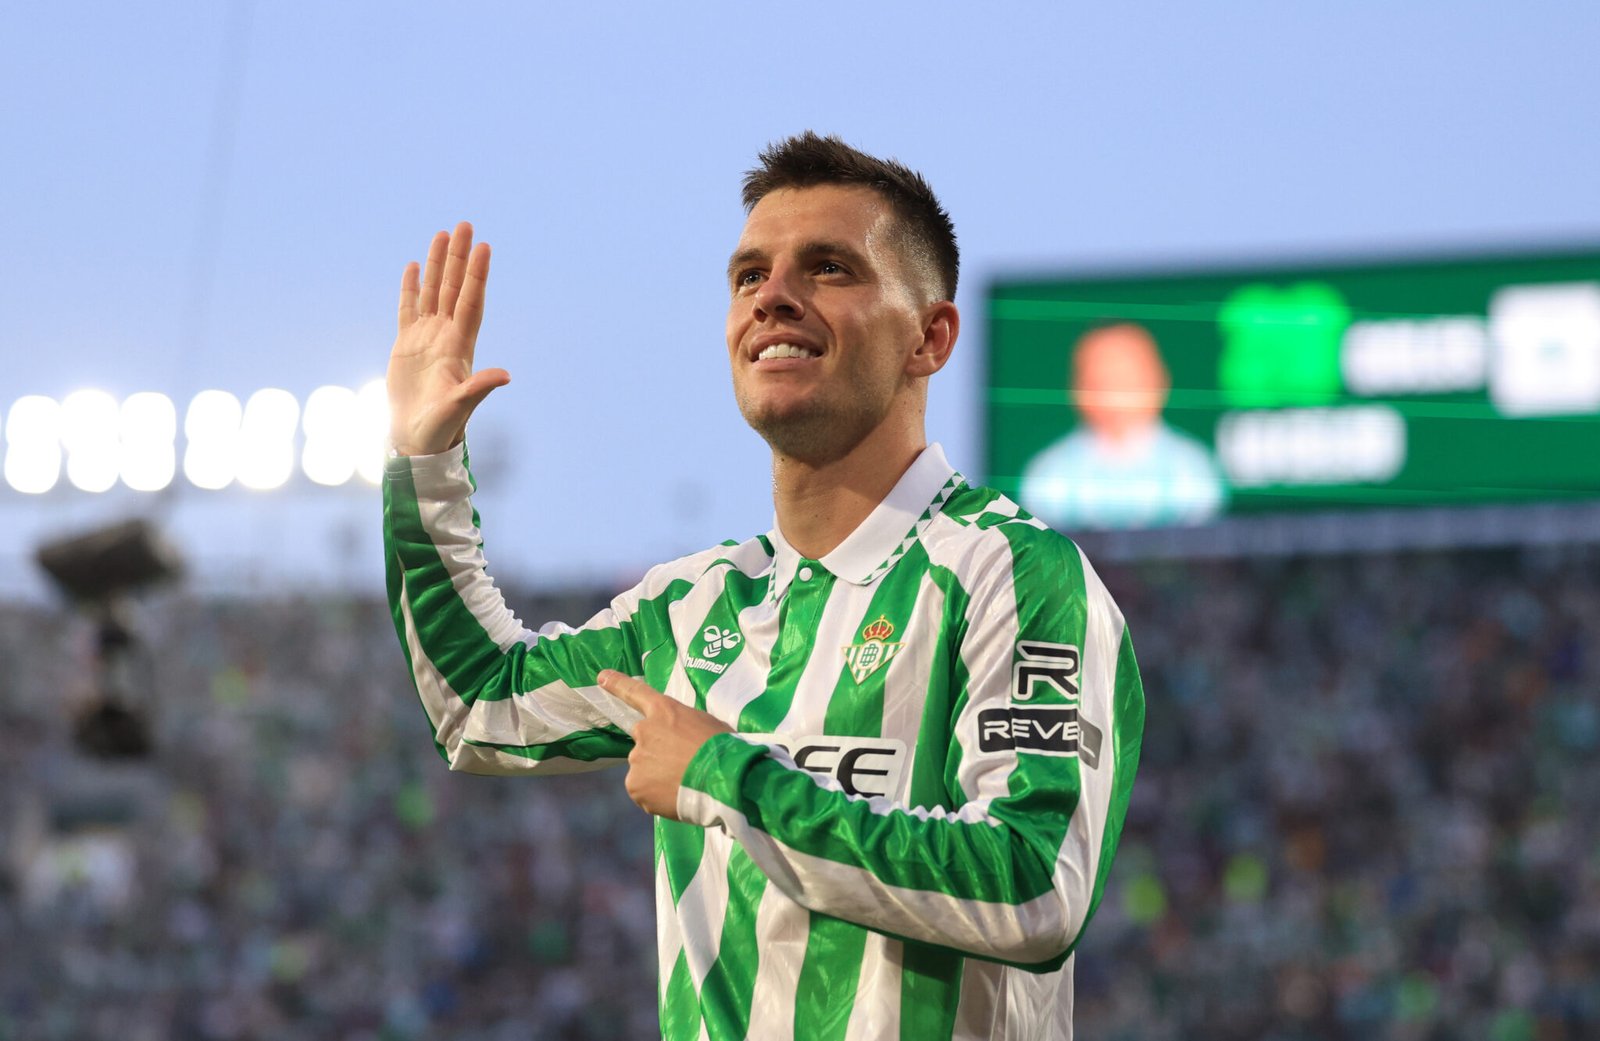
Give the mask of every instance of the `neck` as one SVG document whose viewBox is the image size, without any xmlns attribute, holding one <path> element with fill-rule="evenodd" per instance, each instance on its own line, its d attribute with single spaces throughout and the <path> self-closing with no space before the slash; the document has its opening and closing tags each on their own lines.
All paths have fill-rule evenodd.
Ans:
<svg viewBox="0 0 1600 1041">
<path fill-rule="evenodd" d="M 885 422 L 841 457 L 825 461 L 806 461 L 773 450 L 774 504 L 779 529 L 789 544 L 805 557 L 817 560 L 837 547 L 882 502 L 927 445 L 921 423 L 904 425 Z"/>
</svg>

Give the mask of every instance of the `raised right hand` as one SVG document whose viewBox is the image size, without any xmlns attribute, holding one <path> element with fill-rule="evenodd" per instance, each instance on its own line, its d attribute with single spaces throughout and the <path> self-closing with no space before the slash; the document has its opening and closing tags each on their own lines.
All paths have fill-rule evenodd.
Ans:
<svg viewBox="0 0 1600 1041">
<path fill-rule="evenodd" d="M 492 390 L 511 381 L 507 370 L 496 368 L 472 371 L 475 345 L 482 318 L 487 276 L 490 268 L 490 248 L 482 242 L 473 250 L 471 225 L 463 220 L 452 233 L 440 231 L 433 238 L 421 278 L 417 262 L 408 263 L 403 274 L 398 313 L 398 334 L 389 359 L 387 378 L 392 444 L 401 455 L 424 455 L 438 453 L 462 441 L 469 415 Z"/>
</svg>

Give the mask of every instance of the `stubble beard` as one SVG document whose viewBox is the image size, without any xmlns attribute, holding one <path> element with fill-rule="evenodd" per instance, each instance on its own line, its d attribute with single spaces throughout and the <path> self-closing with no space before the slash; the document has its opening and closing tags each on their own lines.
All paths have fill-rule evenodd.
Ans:
<svg viewBox="0 0 1600 1041">
<path fill-rule="evenodd" d="M 736 398 L 742 415 L 746 421 L 767 443 L 773 452 L 807 464 L 820 465 L 842 458 L 861 442 L 884 417 L 883 410 L 874 408 L 865 396 L 854 396 L 843 402 L 813 402 L 784 410 L 752 401 L 736 390 Z"/>
</svg>

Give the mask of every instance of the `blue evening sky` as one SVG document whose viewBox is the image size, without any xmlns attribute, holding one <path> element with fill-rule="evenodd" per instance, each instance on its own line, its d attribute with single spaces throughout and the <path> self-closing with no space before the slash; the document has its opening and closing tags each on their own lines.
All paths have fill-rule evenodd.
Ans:
<svg viewBox="0 0 1600 1041">
<path fill-rule="evenodd" d="M 7 7 L 3 93 L 0 410 L 22 395 L 161 390 L 184 403 L 197 391 L 356 385 L 382 373 L 399 273 L 435 230 L 467 217 L 496 251 L 479 362 L 510 368 L 515 382 L 490 398 L 472 429 L 490 557 L 497 572 L 523 581 L 629 581 L 654 561 L 767 528 L 772 520 L 765 448 L 733 408 L 722 340 L 724 263 L 741 225 L 737 180 L 765 142 L 810 127 L 905 161 L 927 174 L 955 217 L 963 251 L 963 340 L 931 392 L 930 433 L 969 476 L 978 476 L 984 284 L 1002 274 L 1600 241 L 1600 4 L 1442 2 L 622 4 L 188 3 L 17 2 Z M 296 485 L 276 493 L 200 492 L 181 483 L 166 496 L 55 491 L 33 499 L 0 487 L 0 595 L 39 593 L 30 550 L 42 538 L 145 512 L 183 544 L 201 586 L 346 585 L 374 593 L 381 586 L 376 492 Z"/>
</svg>

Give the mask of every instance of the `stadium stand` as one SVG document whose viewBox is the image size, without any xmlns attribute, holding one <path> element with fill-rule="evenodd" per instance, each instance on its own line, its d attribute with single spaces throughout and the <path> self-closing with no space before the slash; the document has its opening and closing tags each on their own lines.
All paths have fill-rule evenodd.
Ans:
<svg viewBox="0 0 1600 1041">
<path fill-rule="evenodd" d="M 1600 546 L 1121 564 L 1101 570 L 1129 617 L 1149 696 L 1144 760 L 1109 893 L 1079 952 L 1077 1035 L 1095 1039 L 1350 1039 L 1571 1041 L 1600 1034 Z M 171 593 L 144 602 L 136 618 L 156 727 L 154 756 L 130 763 L 92 760 L 73 745 L 72 712 L 93 696 L 94 626 L 64 611 L 13 603 L 0 613 L 0 1039 L 604 1039 L 654 1034 L 655 968 L 650 826 L 611 772 L 537 780 L 450 775 L 433 752 L 382 603 L 331 600 L 199 600 Z M 523 618 L 580 620 L 606 600 L 609 591 L 519 602 Z"/>
</svg>

